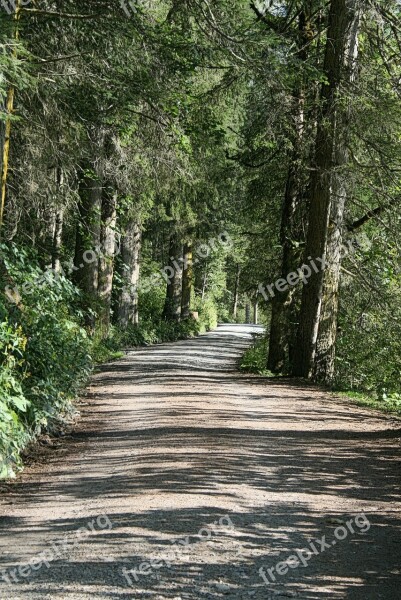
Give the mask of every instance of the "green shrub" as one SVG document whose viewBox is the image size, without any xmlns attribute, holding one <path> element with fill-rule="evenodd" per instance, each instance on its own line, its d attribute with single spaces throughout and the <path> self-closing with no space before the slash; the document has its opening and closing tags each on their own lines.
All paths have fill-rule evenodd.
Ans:
<svg viewBox="0 0 401 600">
<path fill-rule="evenodd" d="M 29 402 L 25 396 L 21 384 L 24 360 L 23 359 L 26 343 L 26 339 L 20 327 L 11 327 L 7 321 L 2 321 L 0 325 L 0 478 L 15 476 L 16 469 L 20 467 L 20 450 L 27 442 L 29 437 L 25 431 L 22 420 L 22 416 L 29 406 Z"/>
<path fill-rule="evenodd" d="M 20 465 L 20 453 L 27 443 L 43 431 L 58 428 L 73 408 L 72 401 L 91 371 L 92 359 L 90 354 L 91 344 L 85 331 L 79 324 L 82 315 L 68 308 L 74 304 L 79 296 L 78 290 L 64 277 L 45 277 L 33 255 L 14 247 L 6 248 L 2 245 L 3 258 L 8 274 L 12 277 L 15 292 L 10 295 L 10 289 L 0 305 L 0 351 L 1 355 L 0 378 L 1 407 L 0 452 L 0 477 L 10 476 Z M 10 301 L 11 296 L 17 297 L 21 300 L 18 307 Z M 1 289 L 7 288 L 3 280 Z"/>
<path fill-rule="evenodd" d="M 29 422 L 35 433 L 39 433 L 42 427 L 51 428 L 53 420 L 57 421 L 59 417 L 71 409 L 70 403 L 86 380 L 91 370 L 92 359 L 90 352 L 90 341 L 84 329 L 79 326 L 66 311 L 65 307 L 57 304 L 47 306 L 41 305 L 33 307 L 27 307 L 22 316 L 21 322 L 23 329 L 29 337 L 25 354 L 26 365 L 29 370 L 29 378 L 25 383 L 27 397 L 31 400 L 31 407 L 28 412 Z"/>
<path fill-rule="evenodd" d="M 361 297 L 355 292 L 347 301 L 346 305 L 342 305 L 340 317 L 340 332 L 337 339 L 336 352 L 336 369 L 335 388 L 341 390 L 352 390 L 367 393 L 376 399 L 386 401 L 391 397 L 397 398 L 401 391 L 401 312 L 398 304 L 390 313 L 380 307 L 366 307 L 365 297 Z"/>
<path fill-rule="evenodd" d="M 201 332 L 212 330 L 216 328 L 218 323 L 218 314 L 216 305 L 214 301 L 210 298 L 206 298 L 203 300 L 198 298 L 195 303 L 195 309 L 199 314 L 199 323 Z"/>
<path fill-rule="evenodd" d="M 139 288 L 139 296 L 138 300 L 139 304 L 139 311 L 141 316 L 141 320 L 145 322 L 157 322 L 161 320 L 164 307 L 165 297 L 165 285 L 161 282 L 160 282 L 149 289 L 146 285 L 146 278 L 143 283 L 145 284 L 143 289 Z"/>
<path fill-rule="evenodd" d="M 271 377 L 274 376 L 271 372 L 267 370 L 266 366 L 268 351 L 268 337 L 265 333 L 261 335 L 255 336 L 255 340 L 253 344 L 245 353 L 242 359 L 240 367 L 243 371 L 260 374 Z"/>
</svg>

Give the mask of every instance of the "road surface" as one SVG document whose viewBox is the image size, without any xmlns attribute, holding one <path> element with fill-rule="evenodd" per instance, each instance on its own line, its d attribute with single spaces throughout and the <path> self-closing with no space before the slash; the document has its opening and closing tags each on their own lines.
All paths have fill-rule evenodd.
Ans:
<svg viewBox="0 0 401 600">
<path fill-rule="evenodd" d="M 63 440 L 44 448 L 39 461 L 29 466 L 14 484 L 0 486 L 1 569 L 0 598 L 10 600 L 107 600 L 140 599 L 159 600 L 277 599 L 294 597 L 303 600 L 339 599 L 360 600 L 398 600 L 401 596 L 400 421 L 334 399 L 311 386 L 244 375 L 236 370 L 239 358 L 251 341 L 256 328 L 229 325 L 193 340 L 135 350 L 95 375 L 79 409 L 83 415 L 74 431 Z"/>
</svg>

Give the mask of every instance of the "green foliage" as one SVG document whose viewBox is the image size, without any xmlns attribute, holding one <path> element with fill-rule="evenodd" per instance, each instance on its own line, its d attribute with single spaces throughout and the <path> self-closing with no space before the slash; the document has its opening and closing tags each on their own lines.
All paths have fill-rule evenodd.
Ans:
<svg viewBox="0 0 401 600">
<path fill-rule="evenodd" d="M 144 279 L 144 289 L 139 289 L 139 310 L 141 317 L 141 321 L 148 322 L 157 322 L 161 320 L 165 301 L 166 286 L 163 280 L 160 278 L 155 285 L 150 288 L 146 287 L 146 279 Z"/>
<path fill-rule="evenodd" d="M 218 321 L 222 323 L 231 323 L 234 321 L 233 320 L 230 309 L 226 306 L 221 306 L 221 304 L 218 308 Z"/>
<path fill-rule="evenodd" d="M 354 277 L 344 275 L 341 289 L 342 299 L 339 323 L 340 330 L 337 342 L 336 389 L 351 390 L 363 392 L 380 401 L 388 401 L 392 396 L 396 399 L 401 390 L 401 278 L 398 265 L 399 257 L 396 239 L 389 228 L 385 230 L 377 228 L 372 224 L 370 228 L 370 236 L 361 237 L 354 242 L 355 248 L 354 252 L 348 256 L 346 266 L 349 273 L 355 273 Z M 390 213 L 386 219 L 389 224 L 396 218 Z"/>
<path fill-rule="evenodd" d="M 22 416 L 26 411 L 29 403 L 24 394 L 21 383 L 24 364 L 23 357 L 27 341 L 20 327 L 12 327 L 6 320 L 0 323 L 0 478 L 14 476 L 16 471 L 20 466 L 19 450 L 27 443 L 28 437 L 23 427 Z M 4 305 L 0 311 L 4 314 Z"/>
<path fill-rule="evenodd" d="M 14 283 L 15 295 L 21 295 L 18 309 L 11 301 L 4 299 L 1 304 L 0 317 L 0 345 L 1 351 L 0 384 L 2 424 L 0 432 L 1 476 L 12 475 L 20 464 L 20 452 L 27 442 L 45 430 L 50 431 L 58 427 L 73 409 L 72 402 L 80 388 L 86 380 L 91 370 L 90 342 L 85 331 L 79 324 L 80 315 L 76 315 L 70 307 L 79 294 L 72 284 L 62 276 L 56 278 L 44 277 L 33 255 L 12 246 L 7 248 L 3 247 L 3 260 Z"/>
<path fill-rule="evenodd" d="M 245 353 L 242 359 L 240 367 L 243 371 L 262 375 L 268 377 L 275 377 L 272 373 L 266 369 L 267 354 L 268 348 L 268 336 L 265 334 L 255 336 L 254 344 L 245 352 Z"/>
<path fill-rule="evenodd" d="M 375 308 L 362 314 L 357 311 L 362 308 L 355 303 L 347 305 L 347 322 L 337 342 L 336 389 L 347 389 L 363 391 L 373 394 L 377 399 L 386 398 L 394 394 L 398 394 L 401 389 L 401 354 L 400 327 Z"/>
<path fill-rule="evenodd" d="M 394 413 L 401 416 L 401 394 L 393 394 L 380 400 L 373 396 L 353 391 L 348 391 L 338 394 L 339 398 L 344 398 L 359 406 L 363 406 L 389 413 Z"/>
<path fill-rule="evenodd" d="M 28 418 L 34 433 L 39 433 L 42 427 L 49 428 L 54 420 L 58 419 L 69 408 L 69 404 L 85 381 L 91 369 L 90 343 L 84 329 L 79 326 L 68 313 L 65 306 L 56 304 L 40 311 L 37 307 L 29 307 L 23 315 L 22 324 L 23 329 L 30 333 L 25 356 L 27 367 L 29 371 L 29 386 L 28 397 L 32 400 L 31 408 L 28 412 Z"/>
<path fill-rule="evenodd" d="M 211 297 L 207 297 L 203 300 L 197 297 L 195 304 L 195 309 L 199 314 L 199 325 L 200 331 L 207 331 L 212 330 L 216 328 L 218 323 L 218 314 L 216 304 Z"/>
</svg>

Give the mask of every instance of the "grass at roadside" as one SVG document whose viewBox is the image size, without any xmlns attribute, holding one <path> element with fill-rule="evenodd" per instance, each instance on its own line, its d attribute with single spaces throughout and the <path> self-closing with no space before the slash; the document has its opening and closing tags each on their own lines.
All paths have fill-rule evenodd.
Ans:
<svg viewBox="0 0 401 600">
<path fill-rule="evenodd" d="M 372 395 L 368 395 L 367 393 L 351 391 L 335 391 L 334 396 L 343 400 L 349 401 L 352 404 L 377 410 L 387 413 L 395 414 L 401 417 L 401 400 L 394 397 L 379 399 Z"/>
</svg>

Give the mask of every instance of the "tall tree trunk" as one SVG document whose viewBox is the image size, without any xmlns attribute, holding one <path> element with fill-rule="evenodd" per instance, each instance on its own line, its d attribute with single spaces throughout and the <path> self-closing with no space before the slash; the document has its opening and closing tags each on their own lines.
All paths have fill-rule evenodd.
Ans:
<svg viewBox="0 0 401 600">
<path fill-rule="evenodd" d="M 294 272 L 299 266 L 300 253 L 294 242 L 300 239 L 300 209 L 301 195 L 299 183 L 299 165 L 296 161 L 292 161 L 289 170 L 283 209 L 281 234 L 281 242 L 283 249 L 281 277 L 286 279 L 289 273 Z M 297 287 L 290 287 L 285 291 L 276 294 L 272 301 L 272 310 L 269 342 L 268 369 L 274 373 L 282 372 L 288 360 L 288 351 L 291 334 L 291 323 L 292 307 Z"/>
<path fill-rule="evenodd" d="M 61 272 L 61 256 L 62 238 L 64 218 L 64 213 L 63 209 L 59 209 L 56 211 L 55 218 L 54 229 L 52 249 L 52 268 L 54 272 L 59 273 Z"/>
<path fill-rule="evenodd" d="M 254 302 L 254 324 L 257 325 L 258 325 L 259 315 L 259 304 L 257 296 Z"/>
<path fill-rule="evenodd" d="M 330 383 L 333 379 L 335 371 L 335 346 L 337 334 L 337 328 L 339 301 L 339 290 L 342 254 L 344 215 L 347 193 L 344 183 L 345 177 L 340 165 L 347 165 L 349 158 L 347 133 L 349 128 L 350 113 L 346 111 L 341 122 L 341 115 L 339 115 L 341 138 L 336 146 L 335 165 L 332 176 L 332 193 L 334 201 L 331 206 L 326 248 L 326 265 L 323 284 L 321 313 L 320 315 L 313 376 L 315 380 Z M 355 18 L 346 53 L 346 64 L 350 81 L 355 80 L 358 54 L 358 42 L 359 18 Z"/>
<path fill-rule="evenodd" d="M 240 282 L 241 268 L 239 264 L 237 264 L 236 272 L 235 285 L 234 291 L 233 312 L 233 316 L 235 320 L 236 320 L 238 316 L 239 296 Z"/>
<path fill-rule="evenodd" d="M 334 375 L 335 347 L 337 328 L 339 283 L 340 279 L 342 232 L 342 226 L 346 197 L 345 189 L 338 189 L 338 198 L 332 205 L 326 250 L 326 266 L 325 270 L 318 332 L 313 370 L 313 378 L 328 383 L 332 380 Z"/>
<path fill-rule="evenodd" d="M 79 193 L 80 198 L 79 205 L 79 218 L 77 226 L 74 265 L 74 279 L 76 283 L 84 293 L 86 308 L 91 309 L 86 320 L 88 326 L 94 331 L 95 319 L 92 312 L 97 308 L 98 276 L 98 255 L 100 248 L 101 221 L 103 180 L 103 160 L 104 132 L 97 132 L 97 144 L 93 144 L 92 151 L 97 157 L 82 165 L 80 174 Z"/>
<path fill-rule="evenodd" d="M 89 296 L 96 296 L 98 287 L 98 259 L 97 252 L 100 246 L 100 241 L 102 197 L 102 182 L 99 176 L 100 174 L 97 167 L 91 171 L 90 177 L 83 173 L 80 183 L 79 190 L 80 195 L 79 212 L 79 220 L 77 228 L 75 254 L 74 260 L 75 280 L 81 289 Z"/>
<path fill-rule="evenodd" d="M 306 249 L 306 257 L 326 259 L 329 219 L 332 210 L 332 204 L 338 201 L 333 195 L 333 175 L 334 167 L 342 166 L 336 163 L 340 158 L 339 145 L 343 143 L 341 137 L 341 123 L 339 103 L 339 91 L 342 83 L 346 82 L 349 77 L 345 68 L 352 41 L 355 37 L 355 23 L 359 21 L 358 0 L 332 0 L 330 10 L 324 66 L 324 72 L 328 82 L 322 85 L 321 99 L 322 103 L 318 124 L 314 165 L 311 177 L 310 192 L 309 224 Z M 321 314 L 324 269 L 319 269 L 317 273 L 313 271 L 308 283 L 303 289 L 297 345 L 293 368 L 294 376 L 312 377 L 316 349 L 316 345 Z"/>
<path fill-rule="evenodd" d="M 140 273 L 140 257 L 142 237 L 142 232 L 140 224 L 132 218 L 127 225 L 121 239 L 121 259 L 123 263 L 123 284 L 118 303 L 117 310 L 117 322 L 121 328 L 125 328 L 131 325 L 138 325 L 139 321 L 138 298 L 138 288 Z"/>
<path fill-rule="evenodd" d="M 52 259 L 52 270 L 58 273 L 61 271 L 61 261 L 60 263 L 61 255 L 62 239 L 64 219 L 64 208 L 56 208 L 54 219 L 53 236 L 51 253 Z M 55 169 L 56 189 L 56 195 L 55 202 L 59 204 L 62 193 L 63 179 L 63 172 L 60 166 Z"/>
<path fill-rule="evenodd" d="M 282 247 L 282 261 L 281 276 L 286 279 L 288 275 L 299 267 L 300 253 L 298 244 L 301 240 L 303 233 L 302 220 L 303 182 L 303 168 L 304 116 L 305 97 L 304 86 L 302 80 L 294 91 L 293 110 L 293 147 L 289 166 L 282 213 L 280 239 Z M 268 369 L 274 373 L 281 373 L 289 362 L 289 347 L 290 341 L 293 336 L 293 318 L 292 318 L 294 298 L 296 291 L 296 287 L 289 287 L 286 291 L 276 294 L 272 301 L 272 310 L 270 330 L 268 359 L 267 363 Z M 308 35 L 312 26 L 309 15 L 304 9 L 299 16 L 298 58 L 302 63 L 307 60 Z"/>
<path fill-rule="evenodd" d="M 208 270 L 208 263 L 206 262 L 205 264 L 204 271 L 202 279 L 201 299 L 202 301 L 205 299 L 207 290 L 208 280 L 208 275 L 209 277 Z"/>
<path fill-rule="evenodd" d="M 102 203 L 102 211 L 100 241 L 100 248 L 101 250 L 99 258 L 98 294 L 100 303 L 99 318 L 100 331 L 102 338 L 107 338 L 109 331 L 113 281 L 114 273 L 114 261 L 116 249 L 116 227 L 117 205 L 117 192 L 111 189 L 105 188 Z"/>
<path fill-rule="evenodd" d="M 192 241 L 189 241 L 184 244 L 183 262 L 182 285 L 181 315 L 181 319 L 187 319 L 190 317 L 191 305 L 191 301 L 193 285 L 193 248 Z"/>
<path fill-rule="evenodd" d="M 251 305 L 249 301 L 250 300 L 247 300 L 245 306 L 245 322 L 246 324 L 250 324 L 251 322 Z"/>
<path fill-rule="evenodd" d="M 183 248 L 181 243 L 177 234 L 173 234 L 170 239 L 169 253 L 170 255 L 167 277 L 168 277 L 166 299 L 163 314 L 163 318 L 167 320 L 172 320 L 179 321 L 181 316 L 182 279 L 182 269 L 179 263 L 182 258 Z"/>
</svg>

